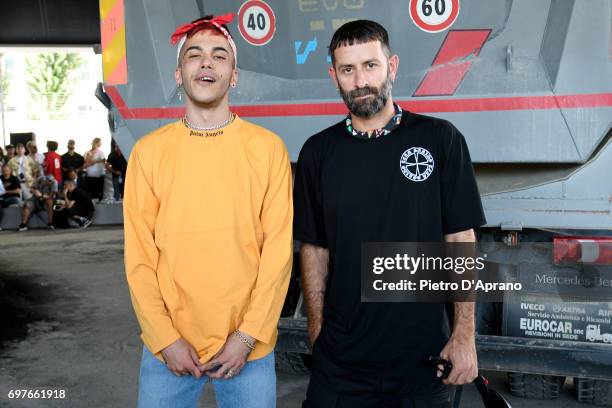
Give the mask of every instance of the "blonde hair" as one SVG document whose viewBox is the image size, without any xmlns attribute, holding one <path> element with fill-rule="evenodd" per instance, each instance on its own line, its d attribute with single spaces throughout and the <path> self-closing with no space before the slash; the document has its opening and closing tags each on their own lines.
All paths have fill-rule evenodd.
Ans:
<svg viewBox="0 0 612 408">
<path fill-rule="evenodd" d="M 95 145 L 100 144 L 101 146 L 101 138 L 100 138 L 97 137 L 93 139 L 92 144 L 92 150 L 96 148 L 97 146 Z"/>
</svg>

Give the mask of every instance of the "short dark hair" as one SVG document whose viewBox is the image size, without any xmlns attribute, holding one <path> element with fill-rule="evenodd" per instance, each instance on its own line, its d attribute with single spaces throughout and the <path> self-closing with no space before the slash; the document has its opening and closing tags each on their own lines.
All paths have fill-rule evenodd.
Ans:
<svg viewBox="0 0 612 408">
<path fill-rule="evenodd" d="M 332 61 L 332 65 L 335 65 L 334 51 L 339 47 L 365 43 L 379 40 L 387 57 L 391 55 L 388 32 L 383 26 L 376 22 L 369 20 L 355 20 L 344 24 L 334 33 L 329 46 L 329 55 Z"/>
<path fill-rule="evenodd" d="M 47 141 L 47 144 L 46 144 L 49 151 L 56 151 L 58 147 L 58 143 L 54 141 Z"/>
</svg>

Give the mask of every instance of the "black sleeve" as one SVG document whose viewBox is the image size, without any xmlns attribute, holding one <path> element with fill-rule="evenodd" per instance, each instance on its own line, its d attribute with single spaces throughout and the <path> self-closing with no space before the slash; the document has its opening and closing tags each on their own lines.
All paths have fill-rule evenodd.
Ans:
<svg viewBox="0 0 612 408">
<path fill-rule="evenodd" d="M 11 176 L 9 180 L 9 187 L 6 189 L 11 190 L 13 190 L 21 188 L 21 186 L 18 178 L 14 176 Z"/>
<path fill-rule="evenodd" d="M 481 201 L 467 144 L 463 135 L 449 122 L 444 122 L 440 130 L 446 134 L 442 135 L 444 159 L 441 171 L 442 215 L 444 234 L 450 234 L 478 227 L 486 223 Z"/>
<path fill-rule="evenodd" d="M 312 137 L 305 144 L 300 153 L 296 167 L 294 185 L 294 238 L 300 241 L 327 248 L 328 246 L 325 232 L 322 207 L 321 205 L 320 176 L 320 151 L 314 145 Z"/>
<path fill-rule="evenodd" d="M 120 164 L 120 168 L 123 175 L 125 175 L 125 174 L 127 170 L 127 162 L 124 156 L 122 155 L 119 162 Z"/>
</svg>

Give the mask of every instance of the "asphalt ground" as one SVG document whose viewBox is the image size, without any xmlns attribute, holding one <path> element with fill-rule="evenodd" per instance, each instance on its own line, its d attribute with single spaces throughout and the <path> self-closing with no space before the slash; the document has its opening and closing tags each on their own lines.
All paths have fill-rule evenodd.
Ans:
<svg viewBox="0 0 612 408">
<path fill-rule="evenodd" d="M 136 405 L 139 363 L 142 346 L 139 336 L 139 328 L 131 305 L 123 267 L 123 241 L 121 227 L 91 227 L 86 230 L 33 230 L 20 233 L 9 231 L 0 232 L 0 407 L 132 407 Z M 510 396 L 506 390 L 506 373 L 487 373 L 491 386 L 508 398 L 513 407 L 536 407 L 575 408 L 588 406 L 576 401 L 571 380 L 567 381 L 560 398 L 553 401 L 526 400 Z M 281 408 L 296 408 L 301 406 L 308 382 L 308 375 L 278 373 L 277 406 Z M 37 399 L 8 399 L 9 392 L 16 389 L 37 390 L 50 390 L 54 397 L 64 391 L 65 398 Z M 466 387 L 461 407 L 482 407 L 474 386 Z M 216 407 L 213 390 L 209 387 L 203 394 L 199 407 Z"/>
</svg>

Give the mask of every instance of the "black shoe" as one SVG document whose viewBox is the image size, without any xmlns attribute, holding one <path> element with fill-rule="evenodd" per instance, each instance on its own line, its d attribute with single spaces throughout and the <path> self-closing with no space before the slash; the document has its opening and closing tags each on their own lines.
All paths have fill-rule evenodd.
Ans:
<svg viewBox="0 0 612 408">
<path fill-rule="evenodd" d="M 84 218 L 83 223 L 82 221 L 81 227 L 82 229 L 86 229 L 88 227 L 92 224 L 92 221 L 90 219 Z"/>
<path fill-rule="evenodd" d="M 17 229 L 17 231 L 22 232 L 22 231 L 26 231 L 28 230 L 28 226 L 27 225 L 22 223 L 22 225 L 21 223 Z"/>
<path fill-rule="evenodd" d="M 55 228 L 53 224 L 49 223 L 47 226 L 47 229 L 50 230 L 55 230 Z"/>
</svg>

